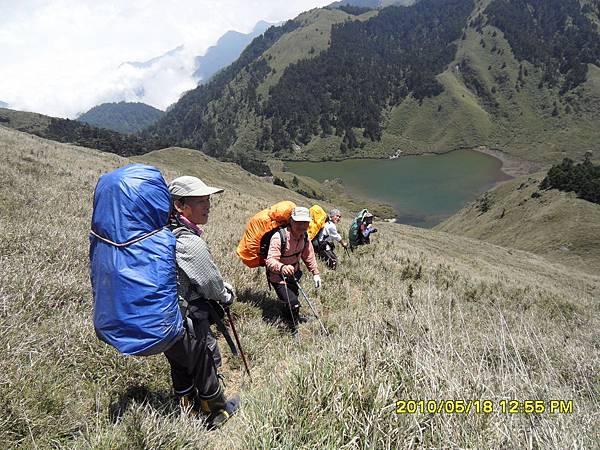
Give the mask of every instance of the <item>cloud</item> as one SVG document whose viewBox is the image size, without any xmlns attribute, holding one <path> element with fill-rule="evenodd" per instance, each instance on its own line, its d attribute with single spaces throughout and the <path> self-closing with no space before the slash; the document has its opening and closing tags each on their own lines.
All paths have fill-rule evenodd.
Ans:
<svg viewBox="0 0 600 450">
<path fill-rule="evenodd" d="M 259 20 L 276 22 L 294 17 L 303 11 L 329 4 L 329 0 L 297 0 L 290 2 L 279 0 L 139 0 L 134 2 L 126 0 L 101 1 L 93 0 L 21 0 L 17 2 L 0 0 L 0 46 L 3 60 L 0 66 L 0 99 L 10 103 L 11 107 L 62 117 L 73 117 L 102 102 L 124 100 L 145 102 L 162 109 L 175 101 L 183 91 L 193 88 L 193 58 L 204 53 L 225 31 L 232 30 L 248 33 Z M 182 50 L 146 68 L 138 68 L 121 64 L 125 61 L 145 61 L 183 45 Z"/>
</svg>

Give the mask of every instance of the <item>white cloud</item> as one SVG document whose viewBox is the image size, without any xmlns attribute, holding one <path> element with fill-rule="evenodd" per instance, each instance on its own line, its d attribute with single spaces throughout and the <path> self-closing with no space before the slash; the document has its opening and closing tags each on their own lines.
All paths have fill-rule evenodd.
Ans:
<svg viewBox="0 0 600 450">
<path fill-rule="evenodd" d="M 124 100 L 145 102 L 162 109 L 177 100 L 181 92 L 195 87 L 191 77 L 194 56 L 200 55 L 226 31 L 235 30 L 248 33 L 259 20 L 276 22 L 295 17 L 303 11 L 329 4 L 331 0 L 166 0 L 0 0 L 0 53 L 2 57 L 0 68 L 0 99 L 9 103 L 13 108 L 38 112 L 61 117 L 73 117 L 102 102 Z M 125 61 L 144 61 L 160 55 L 181 45 L 183 49 L 147 68 L 138 68 L 120 64 Z"/>
</svg>

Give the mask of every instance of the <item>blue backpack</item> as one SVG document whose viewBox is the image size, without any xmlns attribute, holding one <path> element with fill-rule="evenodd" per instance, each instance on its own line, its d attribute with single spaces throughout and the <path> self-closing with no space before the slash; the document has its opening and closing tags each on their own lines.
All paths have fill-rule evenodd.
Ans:
<svg viewBox="0 0 600 450">
<path fill-rule="evenodd" d="M 130 164 L 100 177 L 95 189 L 90 241 L 90 272 L 94 301 L 93 321 L 96 333 L 99 339 L 113 346 L 122 353 L 129 355 L 149 355 L 161 353 L 170 347 L 183 332 L 183 322 L 178 303 L 175 247 L 177 239 L 167 227 L 169 220 L 171 201 L 167 186 L 159 170 L 151 166 L 139 164 Z"/>
</svg>

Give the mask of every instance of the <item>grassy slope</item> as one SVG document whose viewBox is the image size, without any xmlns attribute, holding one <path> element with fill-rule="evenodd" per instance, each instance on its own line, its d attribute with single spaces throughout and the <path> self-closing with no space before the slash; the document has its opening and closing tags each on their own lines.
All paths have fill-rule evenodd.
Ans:
<svg viewBox="0 0 600 450">
<path fill-rule="evenodd" d="M 340 10 L 314 9 L 298 16 L 295 21 L 301 24 L 299 28 L 281 37 L 270 49 L 265 52 L 264 56 L 268 61 L 269 65 L 274 72 L 270 73 L 266 79 L 257 89 L 257 94 L 267 97 L 269 88 L 277 84 L 287 66 L 296 63 L 302 59 L 308 59 L 317 55 L 328 48 L 331 35 L 331 25 L 342 22 L 352 16 Z"/>
<path fill-rule="evenodd" d="M 544 256 L 548 259 L 595 273 L 600 273 L 600 205 L 576 198 L 574 194 L 561 192 L 557 190 L 539 191 L 538 186 L 546 173 L 538 173 L 527 177 L 520 177 L 502 184 L 486 194 L 490 206 L 486 213 L 481 210 L 483 196 L 435 228 L 439 230 L 479 239 L 496 244 L 530 251 Z M 535 191 L 542 195 L 537 198 L 530 197 Z"/>
<path fill-rule="evenodd" d="M 218 163 L 198 153 L 179 149 L 158 152 L 139 158 L 160 165 L 168 179 L 183 173 L 198 175 L 228 189 L 213 210 L 206 231 L 214 256 L 223 273 L 238 288 L 239 300 L 234 306 L 240 332 L 253 369 L 253 384 L 240 378 L 239 362 L 227 361 L 228 390 L 240 386 L 244 408 L 223 430 L 207 434 L 199 423 L 180 417 L 171 398 L 167 365 L 162 357 L 124 358 L 95 338 L 91 322 L 91 296 L 87 268 L 88 232 L 93 188 L 100 174 L 130 161 L 117 156 L 51 142 L 0 127 L 0 209 L 11 213 L 0 215 L 0 335 L 0 440 L 5 447 L 36 448 L 266 448 L 413 448 L 450 446 L 471 448 L 592 447 L 599 439 L 599 312 L 600 278 L 569 267 L 550 263 L 538 256 L 440 232 L 382 223 L 372 245 L 358 250 L 335 273 L 324 271 L 324 286 L 318 294 L 305 282 L 333 336 L 322 337 L 316 324 L 303 327 L 301 344 L 296 344 L 274 319 L 274 295 L 266 287 L 263 272 L 246 270 L 233 254 L 247 218 L 261 207 L 283 198 L 302 199 L 227 164 Z M 498 399 L 574 399 L 575 413 L 536 416 L 500 414 L 436 414 L 394 415 L 394 402 L 398 399 Z"/>
</svg>

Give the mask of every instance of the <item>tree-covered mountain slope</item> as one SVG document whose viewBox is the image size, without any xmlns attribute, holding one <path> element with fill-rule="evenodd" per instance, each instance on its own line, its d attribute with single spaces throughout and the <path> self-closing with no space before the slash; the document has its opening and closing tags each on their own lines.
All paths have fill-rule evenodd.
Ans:
<svg viewBox="0 0 600 450">
<path fill-rule="evenodd" d="M 170 142 L 197 148 L 217 157 L 239 153 L 261 158 L 337 158 L 393 155 L 400 151 L 406 153 L 440 152 L 465 147 L 486 146 L 520 158 L 546 163 L 566 156 L 579 157 L 594 146 L 600 115 L 600 34 L 598 30 L 600 3 L 596 0 L 424 0 L 406 8 L 395 6 L 353 14 L 340 9 L 315 9 L 279 27 L 273 27 L 247 47 L 239 59 L 207 84 L 188 93 L 147 133 L 166 136 Z"/>
<path fill-rule="evenodd" d="M 93 193 L 99 176 L 133 159 L 54 142 L 0 126 L 0 210 L 11 214 L 0 214 L 0 334 L 0 440 L 5 448 L 250 448 L 593 448 L 598 441 L 600 277 L 530 254 L 451 234 L 380 222 L 370 245 L 358 249 L 349 257 L 341 253 L 338 272 L 322 268 L 323 289 L 316 291 L 304 278 L 301 283 L 314 302 L 330 336 L 321 334 L 318 323 L 302 325 L 298 343 L 279 319 L 280 308 L 261 271 L 245 268 L 234 253 L 248 217 L 269 204 L 288 198 L 308 207 L 312 202 L 227 163 L 222 163 L 191 149 L 167 149 L 134 158 L 157 165 L 168 180 L 183 174 L 199 176 L 209 184 L 225 187 L 225 192 L 215 197 L 204 236 L 223 275 L 235 286 L 239 297 L 231 309 L 252 370 L 252 383 L 242 376 L 241 363 L 223 347 L 226 392 L 240 391 L 243 409 L 220 430 L 208 432 L 201 421 L 181 414 L 171 391 L 168 365 L 163 356 L 126 358 L 96 338 L 92 323 L 92 297 L 88 268 L 89 232 Z M 542 400 L 543 414 L 509 413 L 510 400 Z M 409 407 L 410 413 L 396 413 L 397 401 L 424 400 Z M 341 229 L 346 232 L 353 212 L 345 210 Z M 550 400 L 564 400 L 563 409 L 550 411 Z"/>
<path fill-rule="evenodd" d="M 455 234 L 483 240 L 497 245 L 529 251 L 544 256 L 550 261 L 558 262 L 596 274 L 600 273 L 600 205 L 578 198 L 572 193 L 562 192 L 556 189 L 546 190 L 540 189 L 540 184 L 547 173 L 541 172 L 505 182 L 485 194 L 436 227 L 434 229 Z"/>
<path fill-rule="evenodd" d="M 117 103 L 105 103 L 96 106 L 79 116 L 77 120 L 100 128 L 104 128 L 123 133 L 131 134 L 140 131 L 156 122 L 164 113 L 164 112 L 149 105 L 138 102 L 126 102 L 122 101 Z"/>
<path fill-rule="evenodd" d="M 80 121 L 52 117 L 36 113 L 26 112 L 0 108 L 0 125 L 36 135 L 45 138 L 64 143 L 68 143 L 85 146 L 96 149 L 121 155 L 129 155 L 142 154 L 154 150 L 165 147 L 163 143 L 159 138 L 151 137 L 141 137 L 137 135 L 129 135 L 79 122 Z"/>
</svg>

